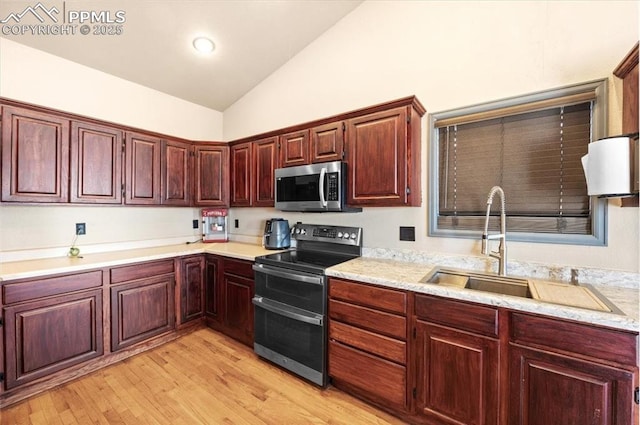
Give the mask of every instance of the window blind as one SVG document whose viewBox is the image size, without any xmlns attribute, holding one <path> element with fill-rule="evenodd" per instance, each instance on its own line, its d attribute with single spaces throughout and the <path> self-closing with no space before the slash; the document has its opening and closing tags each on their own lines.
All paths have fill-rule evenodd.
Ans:
<svg viewBox="0 0 640 425">
<path fill-rule="evenodd" d="M 483 119 L 478 119 L 478 115 L 450 119 L 448 124 L 437 123 L 439 142 L 439 206 L 438 227 L 446 229 L 478 230 L 483 228 L 487 196 L 492 186 L 499 185 L 505 191 L 508 231 L 589 234 L 591 230 L 591 205 L 581 164 L 581 157 L 586 154 L 591 137 L 593 95 L 565 99 L 561 103 L 530 105 L 528 109 L 501 110 L 501 114 L 485 114 Z M 491 226 L 497 229 L 497 220 L 492 219 Z"/>
</svg>

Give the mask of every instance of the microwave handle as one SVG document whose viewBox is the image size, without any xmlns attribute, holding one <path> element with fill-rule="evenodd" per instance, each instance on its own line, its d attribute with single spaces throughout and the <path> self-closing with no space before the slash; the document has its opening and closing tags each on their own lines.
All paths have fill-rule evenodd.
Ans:
<svg viewBox="0 0 640 425">
<path fill-rule="evenodd" d="M 326 167 L 322 167 L 320 171 L 319 182 L 319 196 L 320 202 L 322 207 L 325 208 L 327 207 L 327 203 L 326 199 L 324 195 L 324 182 L 327 171 Z"/>
</svg>

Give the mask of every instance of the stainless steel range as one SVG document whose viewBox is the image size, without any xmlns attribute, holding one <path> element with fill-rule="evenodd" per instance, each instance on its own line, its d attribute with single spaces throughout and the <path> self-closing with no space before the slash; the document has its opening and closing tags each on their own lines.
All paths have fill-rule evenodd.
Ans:
<svg viewBox="0 0 640 425">
<path fill-rule="evenodd" d="M 292 245 L 295 249 L 256 258 L 253 268 L 255 272 L 255 296 L 252 301 L 255 307 L 254 350 L 258 355 L 320 386 L 327 385 L 327 279 L 324 269 L 360 256 L 362 247 L 362 228 L 353 227 L 317 225 L 297 223 L 291 230 Z"/>
</svg>

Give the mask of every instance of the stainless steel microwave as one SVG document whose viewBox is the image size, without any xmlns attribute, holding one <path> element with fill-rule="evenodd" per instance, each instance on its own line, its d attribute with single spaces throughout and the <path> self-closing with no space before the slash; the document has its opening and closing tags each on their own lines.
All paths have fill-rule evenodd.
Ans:
<svg viewBox="0 0 640 425">
<path fill-rule="evenodd" d="M 347 176 L 346 169 L 346 163 L 338 161 L 275 169 L 275 208 L 282 211 L 309 212 L 334 212 L 347 211 L 352 212 L 361 211 L 361 208 L 350 208 L 346 206 L 346 180 Z"/>
</svg>

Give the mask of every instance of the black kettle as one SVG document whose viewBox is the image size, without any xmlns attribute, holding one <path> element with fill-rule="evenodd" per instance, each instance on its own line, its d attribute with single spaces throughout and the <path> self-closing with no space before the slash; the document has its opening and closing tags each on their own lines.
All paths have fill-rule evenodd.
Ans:
<svg viewBox="0 0 640 425">
<path fill-rule="evenodd" d="M 266 221 L 263 239 L 263 244 L 266 249 L 286 249 L 290 247 L 290 230 L 288 220 L 280 218 L 273 218 Z"/>
</svg>

